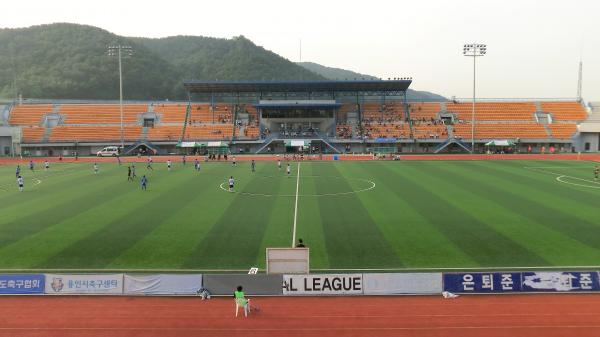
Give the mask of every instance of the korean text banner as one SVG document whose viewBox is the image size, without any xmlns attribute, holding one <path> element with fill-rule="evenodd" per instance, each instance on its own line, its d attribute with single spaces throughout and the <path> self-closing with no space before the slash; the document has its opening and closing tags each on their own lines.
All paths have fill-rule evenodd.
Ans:
<svg viewBox="0 0 600 337">
<path fill-rule="evenodd" d="M 75 274 L 45 274 L 45 294 L 123 294 L 123 274 L 89 274 L 85 275 Z"/>
<path fill-rule="evenodd" d="M 599 291 L 600 287 L 599 277 L 597 272 L 574 272 L 570 271 L 566 272 L 522 272 L 522 290 L 529 292 L 566 292 Z"/>
<path fill-rule="evenodd" d="M 495 272 L 493 273 L 446 273 L 443 277 L 443 282 L 444 290 L 454 293 L 493 293 L 516 292 L 521 291 L 521 273 L 506 272 L 502 273 Z"/>
<path fill-rule="evenodd" d="M 0 276 L 0 294 L 44 294 L 44 274 L 4 274 Z"/>
<path fill-rule="evenodd" d="M 334 295 L 363 294 L 363 281 L 362 274 L 312 274 L 310 275 L 284 275 L 283 284 L 283 295 Z"/>
<path fill-rule="evenodd" d="M 579 292 L 600 291 L 600 279 L 597 272 L 565 271 L 545 271 L 541 272 L 504 272 L 482 273 L 448 273 L 443 276 L 444 290 L 455 293 L 492 293 L 515 292 Z"/>
</svg>

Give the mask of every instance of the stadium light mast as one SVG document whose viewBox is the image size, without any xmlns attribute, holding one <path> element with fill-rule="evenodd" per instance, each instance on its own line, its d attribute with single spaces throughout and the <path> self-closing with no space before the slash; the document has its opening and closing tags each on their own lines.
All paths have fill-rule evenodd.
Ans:
<svg viewBox="0 0 600 337">
<path fill-rule="evenodd" d="M 475 112 L 476 90 L 476 61 L 477 57 L 481 57 L 486 55 L 487 49 L 487 44 L 482 44 L 475 43 L 471 44 L 465 44 L 463 48 L 463 55 L 469 57 L 473 57 L 473 91 L 472 114 L 472 121 L 471 134 L 472 138 L 471 145 L 471 153 L 474 153 L 475 123 Z"/>
<path fill-rule="evenodd" d="M 118 57 L 119 79 L 119 90 L 120 112 L 120 127 L 121 145 L 121 149 L 124 150 L 124 132 L 123 109 L 123 93 L 122 70 L 122 57 L 132 57 L 133 51 L 131 46 L 121 45 L 113 45 L 108 47 L 108 55 L 111 57 Z"/>
</svg>

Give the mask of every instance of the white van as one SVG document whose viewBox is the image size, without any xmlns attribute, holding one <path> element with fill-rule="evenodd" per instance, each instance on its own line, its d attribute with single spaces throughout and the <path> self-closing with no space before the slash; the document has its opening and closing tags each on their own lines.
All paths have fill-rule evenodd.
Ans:
<svg viewBox="0 0 600 337">
<path fill-rule="evenodd" d="M 119 155 L 119 147 L 115 146 L 108 146 L 97 152 L 97 156 L 100 157 L 104 157 L 111 156 L 115 157 L 115 156 Z"/>
</svg>

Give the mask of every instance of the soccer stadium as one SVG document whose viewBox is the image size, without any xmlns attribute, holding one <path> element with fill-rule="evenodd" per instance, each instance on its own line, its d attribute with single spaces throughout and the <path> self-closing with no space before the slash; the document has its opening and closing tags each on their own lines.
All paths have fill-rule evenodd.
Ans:
<svg viewBox="0 0 600 337">
<path fill-rule="evenodd" d="M 77 90 L 53 92 L 26 69 L 4 88 L 0 70 L 0 92 L 15 90 L 12 98 L 0 99 L 0 301 L 0 336 L 349 336 L 596 336 L 600 334 L 600 216 L 597 199 L 600 195 L 600 102 L 586 101 L 581 93 L 581 64 L 577 98 L 477 98 L 416 97 L 412 77 L 368 78 L 311 78 L 251 79 L 243 75 L 226 80 L 184 79 L 160 90 L 176 92 L 175 99 L 129 98 L 121 67 L 127 68 L 132 47 L 119 42 L 108 46 L 108 56 L 118 58 L 118 82 L 102 83 L 95 90 L 106 85 L 114 97 L 82 97 Z M 481 57 L 487 54 L 486 44 L 460 45 L 463 56 Z M 32 37 L 8 38 L 20 63 L 30 51 L 18 44 Z M 25 84 L 47 90 L 32 98 L 20 93 Z M 0 42 L 14 32 L 0 30 Z M 143 43 L 131 38 L 132 45 L 141 50 Z M 39 26 L 46 35 L 55 27 Z M 58 29 L 81 29 L 59 25 Z"/>
</svg>

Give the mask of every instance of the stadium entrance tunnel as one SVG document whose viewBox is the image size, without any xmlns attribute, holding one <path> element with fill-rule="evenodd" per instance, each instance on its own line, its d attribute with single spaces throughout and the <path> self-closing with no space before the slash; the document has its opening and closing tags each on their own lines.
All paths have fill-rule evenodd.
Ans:
<svg viewBox="0 0 600 337">
<path fill-rule="evenodd" d="M 293 197 L 328 197 L 349 195 L 371 191 L 376 187 L 376 183 L 368 179 L 362 178 L 353 178 L 334 176 L 301 175 L 297 186 L 297 175 L 292 175 L 288 176 L 283 175 L 279 176 L 266 176 L 254 178 L 251 182 L 237 181 L 233 191 L 229 191 L 227 182 L 222 182 L 218 187 L 223 191 L 229 193 L 257 197 Z"/>
</svg>

